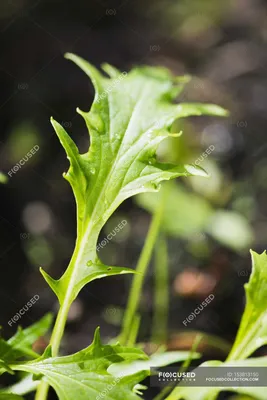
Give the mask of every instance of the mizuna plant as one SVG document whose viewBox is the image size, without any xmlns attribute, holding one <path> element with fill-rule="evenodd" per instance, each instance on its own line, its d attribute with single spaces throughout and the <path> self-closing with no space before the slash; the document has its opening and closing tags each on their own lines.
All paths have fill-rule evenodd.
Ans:
<svg viewBox="0 0 267 400">
<path fill-rule="evenodd" d="M 184 176 L 196 175 L 205 176 L 205 171 L 193 165 L 173 165 L 158 162 L 156 154 L 158 145 L 169 136 L 180 136 L 171 130 L 174 121 L 188 116 L 205 114 L 219 116 L 226 116 L 226 111 L 216 105 L 202 104 L 175 104 L 174 100 L 182 90 L 187 79 L 174 77 L 165 68 L 145 67 L 135 68 L 128 73 L 121 73 L 110 65 L 103 65 L 104 74 L 82 59 L 72 54 L 66 54 L 67 58 L 73 61 L 90 77 L 95 89 L 95 99 L 89 112 L 77 110 L 84 120 L 90 133 L 90 147 L 87 153 L 81 155 L 76 145 L 62 126 L 52 118 L 51 122 L 67 155 L 70 165 L 68 172 L 63 175 L 73 188 L 77 209 L 77 237 L 73 255 L 65 272 L 61 278 L 56 280 L 41 269 L 41 273 L 57 297 L 60 307 L 52 332 L 50 344 L 41 357 L 31 350 L 31 346 L 38 337 L 48 330 L 51 324 L 51 317 L 47 316 L 36 324 L 24 331 L 19 330 L 17 334 L 7 341 L 1 340 L 0 346 L 1 372 L 25 371 L 30 374 L 23 382 L 29 388 L 21 390 L 16 385 L 0 393 L 0 399 L 20 399 L 22 395 L 37 387 L 36 400 L 46 400 L 50 384 L 60 400 L 101 399 L 108 389 L 107 398 L 111 400 L 134 400 L 139 398 L 137 386 L 149 373 L 148 368 L 143 367 L 116 380 L 110 371 L 111 365 L 138 360 L 148 360 L 147 355 L 138 348 L 124 346 L 120 344 L 110 345 L 103 345 L 97 328 L 93 342 L 89 347 L 69 356 L 58 356 L 59 350 L 70 306 L 84 286 L 94 280 L 108 276 L 136 272 L 130 269 L 103 264 L 98 255 L 96 248 L 100 231 L 112 214 L 124 200 L 139 193 L 159 191 L 161 181 Z M 145 267 L 157 236 L 155 230 L 150 237 L 149 251 L 145 252 L 140 265 Z M 132 300 L 139 296 L 142 285 L 136 273 Z M 130 305 L 130 315 L 136 315 L 137 302 L 133 300 Z M 128 342 L 130 325 L 123 332 L 123 343 Z M 188 354 L 179 357 L 179 361 L 186 358 Z M 35 381 L 31 380 L 31 375 L 35 376 Z"/>
</svg>

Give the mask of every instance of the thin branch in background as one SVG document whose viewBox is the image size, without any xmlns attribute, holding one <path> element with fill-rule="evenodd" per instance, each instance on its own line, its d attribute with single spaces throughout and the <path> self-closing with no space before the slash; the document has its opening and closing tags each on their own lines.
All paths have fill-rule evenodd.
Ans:
<svg viewBox="0 0 267 400">
<path fill-rule="evenodd" d="M 168 326 L 169 304 L 169 282 L 168 259 L 168 254 L 167 241 L 164 235 L 162 233 L 158 240 L 155 248 L 154 277 L 154 314 L 152 326 L 152 342 L 157 343 L 166 343 L 167 339 Z"/>
</svg>

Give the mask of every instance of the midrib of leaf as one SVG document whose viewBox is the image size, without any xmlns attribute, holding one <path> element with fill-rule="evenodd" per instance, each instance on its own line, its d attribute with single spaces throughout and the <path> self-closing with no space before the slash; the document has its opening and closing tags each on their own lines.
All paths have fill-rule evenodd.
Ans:
<svg viewBox="0 0 267 400">
<path fill-rule="evenodd" d="M 93 387 L 89 385 L 84 384 L 83 382 L 71 377 L 70 375 L 66 375 L 54 370 L 52 363 L 51 365 L 51 369 L 45 369 L 46 373 L 46 376 L 49 376 L 51 380 L 52 379 L 58 384 L 56 380 L 56 376 L 57 376 L 74 383 L 75 384 L 77 384 L 86 389 L 88 389 L 89 386 L 91 390 L 92 390 L 99 394 L 99 391 L 97 390 Z M 27 370 L 28 372 L 35 373 L 36 375 L 36 370 L 38 370 L 41 374 L 43 370 L 41 367 L 35 368 L 26 367 L 12 366 L 13 370 L 25 371 Z M 110 400 L 114 400 L 114 398 L 110 398 Z M 68 398 L 67 394 L 65 398 Z M 61 389 L 62 391 L 62 387 L 61 385 Z"/>
<path fill-rule="evenodd" d="M 118 160 L 120 159 L 123 146 L 128 135 L 129 129 L 133 123 L 135 115 L 142 103 L 144 97 L 144 93 L 139 102 L 135 106 L 130 118 L 123 138 L 119 146 L 115 160 L 111 165 L 104 184 L 101 190 L 94 208 L 90 218 L 90 220 L 85 231 L 79 229 L 74 252 L 67 271 L 70 273 L 70 277 L 67 288 L 56 323 L 54 331 L 55 333 L 51 338 L 51 342 L 53 355 L 56 355 L 58 350 L 59 344 L 64 330 L 63 324 L 68 313 L 71 304 L 73 300 L 73 294 L 80 268 L 80 266 L 87 254 L 86 249 L 89 240 L 92 235 L 96 241 L 103 224 L 107 221 L 103 220 L 100 223 L 95 225 L 96 221 L 96 216 L 99 206 L 99 204 L 104 203 L 104 196 L 114 172 L 116 169 Z M 113 203 L 114 205 L 114 198 L 104 215 L 108 219 Z M 59 330 L 55 328 L 57 325 L 63 328 Z M 140 135 L 138 139 L 139 141 Z M 125 173 L 126 176 L 127 171 Z"/>
<path fill-rule="evenodd" d="M 99 194 L 98 198 L 91 215 L 90 221 L 83 235 L 82 243 L 85 241 L 85 244 L 82 244 L 81 245 L 82 249 L 86 247 L 86 244 L 89 237 L 94 223 L 96 219 L 95 216 L 98 210 L 99 204 L 104 203 L 104 197 L 105 193 L 109 186 L 111 178 L 114 172 L 117 168 L 117 163 L 121 158 L 125 158 L 126 154 L 122 156 L 121 155 L 125 141 L 127 140 L 129 134 L 129 130 L 135 119 L 135 115 L 139 110 L 139 109 L 143 104 L 143 99 L 146 98 L 147 88 L 143 93 L 142 97 L 135 105 L 127 126 L 125 133 L 119 145 L 118 151 L 114 161 L 110 166 L 105 182 Z M 110 215 L 111 208 L 114 203 L 114 199 L 112 199 L 111 203 L 105 212 L 105 217 L 99 225 L 98 228 L 98 236 L 101 229 L 106 221 Z M 129 150 L 132 150 L 132 143 L 126 151 L 128 153 Z M 122 180 L 124 183 L 124 179 L 129 169 L 127 169 Z M 111 139 L 110 141 L 110 148 L 112 151 Z M 137 143 L 140 138 L 140 134 L 136 141 Z M 138 157 L 138 154 L 135 156 Z M 78 262 L 79 255 L 77 260 Z M 131 164 L 135 161 L 134 160 Z M 110 105 L 109 108 L 110 111 Z M 101 148 L 102 151 L 102 145 Z"/>
<path fill-rule="evenodd" d="M 128 138 L 129 134 L 129 128 L 132 124 L 135 118 L 136 113 L 143 104 L 143 99 L 146 97 L 147 87 L 140 100 L 136 104 L 130 117 L 128 123 L 126 130 L 120 143 L 114 160 L 111 164 L 109 169 L 105 180 L 96 202 L 87 227 L 84 233 L 82 231 L 82 235 L 87 238 L 91 232 L 92 226 L 95 222 L 98 222 L 95 216 L 99 208 L 99 204 L 104 203 L 103 198 L 114 172 L 117 168 L 118 161 L 122 156 L 123 147 L 125 142 Z M 111 210 L 110 209 L 114 202 L 113 198 L 104 215 L 105 216 L 97 227 L 99 235 L 101 229 L 106 221 L 110 215 Z M 112 145 L 112 141 L 109 134 L 109 149 L 113 153 Z M 102 153 L 100 157 L 101 161 L 99 162 L 101 163 L 103 156 L 102 148 L 103 143 L 101 142 L 100 148 Z M 86 121 L 88 117 L 88 113 L 80 112 L 84 117 Z M 91 193 L 92 192 L 97 181 L 97 177 L 91 189 Z M 109 128 L 110 132 L 104 133 L 108 135 L 111 131 L 111 124 L 109 124 Z M 110 105 L 108 102 L 108 110 L 110 116 Z M 131 149 L 131 144 L 127 150 L 127 152 Z M 140 138 L 140 134 L 137 140 L 137 142 Z M 98 175 L 101 169 L 99 168 Z M 125 174 L 128 172 L 126 170 Z M 86 215 L 83 216 L 86 217 Z"/>
<path fill-rule="evenodd" d="M 133 109 L 133 111 L 128 122 L 127 128 L 119 145 L 116 157 L 110 168 L 106 179 L 95 206 L 93 212 L 91 216 L 91 220 L 94 220 L 94 214 L 97 211 L 99 202 L 103 202 L 102 198 L 110 182 L 111 177 L 112 177 L 114 172 L 117 168 L 117 163 L 119 159 L 120 161 L 122 150 L 123 152 L 123 147 L 125 142 L 128 138 L 129 133 L 129 129 L 133 123 L 135 116 L 136 112 L 138 111 L 140 107 L 143 103 L 143 99 L 146 97 L 147 89 L 146 87 L 146 91 L 145 89 L 141 98 L 135 105 Z M 132 144 L 131 144 L 126 151 L 127 153 L 131 148 L 132 150 Z M 110 139 L 110 147 L 112 150 L 112 142 Z M 138 142 L 140 138 L 140 134 L 137 139 L 137 143 Z M 89 222 L 88 230 L 90 231 L 90 224 Z M 125 175 L 127 174 L 128 170 L 128 168 L 125 173 Z M 108 108 L 110 112 L 110 104 Z M 108 218 L 109 214 L 109 212 L 107 217 L 106 215 L 106 219 Z M 111 205 L 114 204 L 112 200 Z M 107 210 L 109 210 L 110 206 L 109 207 Z M 104 223 L 106 222 L 105 220 Z M 100 228 L 101 229 L 102 225 Z"/>
<path fill-rule="evenodd" d="M 140 107 L 143 105 L 143 101 L 146 97 L 148 90 L 146 89 L 150 88 L 150 85 L 146 84 L 146 87 L 142 90 L 142 94 L 140 99 L 134 106 L 133 111 L 131 115 L 124 135 L 119 147 L 118 154 L 116 158 L 117 159 L 123 149 L 122 145 L 123 147 L 124 142 L 129 134 L 128 132 L 132 127 L 133 122 L 135 118 L 135 114 L 139 111 Z M 127 150 L 128 152 L 130 148 L 131 149 L 135 142 L 135 140 L 132 144 L 131 142 Z M 137 135 L 137 142 L 140 138 L 140 133 L 138 137 Z"/>
</svg>

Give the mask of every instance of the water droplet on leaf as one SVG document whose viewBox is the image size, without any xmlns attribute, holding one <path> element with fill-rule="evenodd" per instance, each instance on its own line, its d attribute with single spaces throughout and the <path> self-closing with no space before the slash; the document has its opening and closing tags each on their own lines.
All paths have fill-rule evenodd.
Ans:
<svg viewBox="0 0 267 400">
<path fill-rule="evenodd" d="M 105 132 L 105 126 L 104 122 L 98 113 L 90 112 L 88 116 L 88 118 L 89 124 L 101 134 L 104 134 Z"/>
</svg>

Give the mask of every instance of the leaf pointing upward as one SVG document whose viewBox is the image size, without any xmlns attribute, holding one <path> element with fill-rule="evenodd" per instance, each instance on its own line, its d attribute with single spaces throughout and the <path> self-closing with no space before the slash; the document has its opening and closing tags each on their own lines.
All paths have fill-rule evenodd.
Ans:
<svg viewBox="0 0 267 400">
<path fill-rule="evenodd" d="M 252 264 L 252 272 L 248 283 L 245 284 L 246 298 L 246 305 L 240 324 L 236 339 L 230 354 L 228 357 L 229 360 L 244 359 L 248 357 L 259 348 L 267 344 L 267 255 L 265 250 L 261 255 L 251 250 Z"/>
<path fill-rule="evenodd" d="M 111 77 L 107 78 L 94 67 L 82 59 L 72 54 L 67 54 L 67 58 L 75 62 L 92 80 L 96 93 L 90 112 L 77 111 L 84 119 L 90 133 L 90 147 L 88 153 L 80 154 L 77 147 L 62 126 L 52 119 L 52 123 L 70 162 L 70 168 L 64 176 L 70 183 L 73 189 L 77 205 L 78 233 L 76 248 L 71 264 L 60 280 L 54 280 L 43 272 L 45 278 L 62 302 L 67 289 L 71 282 L 73 300 L 85 284 L 102 276 L 132 272 L 128 270 L 114 267 L 110 270 L 100 262 L 95 251 L 100 230 L 117 207 L 127 198 L 141 192 L 158 191 L 160 182 L 181 176 L 196 175 L 207 176 L 204 170 L 191 165 L 175 165 L 158 163 L 156 157 L 156 151 L 159 144 L 170 135 L 170 127 L 177 118 L 192 115 L 208 114 L 221 116 L 226 115 L 226 111 L 217 106 L 198 104 L 172 104 L 173 100 L 183 87 L 183 80 L 175 78 L 165 69 L 152 67 L 135 68 L 129 73 L 121 73 L 109 65 L 105 65 L 104 69 Z"/>
</svg>

